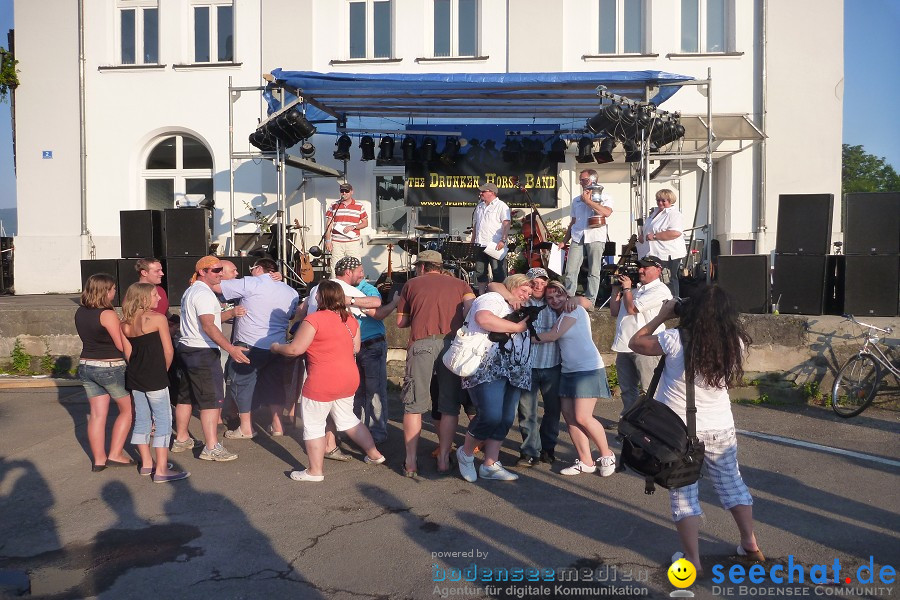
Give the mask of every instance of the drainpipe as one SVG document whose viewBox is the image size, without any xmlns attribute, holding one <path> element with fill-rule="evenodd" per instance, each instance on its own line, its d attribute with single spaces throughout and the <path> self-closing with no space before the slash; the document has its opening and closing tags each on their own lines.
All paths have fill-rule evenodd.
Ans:
<svg viewBox="0 0 900 600">
<path fill-rule="evenodd" d="M 767 171 L 766 146 L 766 139 L 764 138 L 760 141 L 759 154 L 759 197 L 756 253 L 769 253 L 766 249 L 766 239 L 767 225 L 766 221 L 767 207 L 766 176 Z M 766 131 L 767 101 L 767 0 L 760 0 L 760 58 L 761 72 L 760 81 L 759 128 L 765 135 Z"/>
<path fill-rule="evenodd" d="M 90 236 L 87 224 L 87 202 L 86 179 L 86 143 L 85 120 L 85 61 L 84 38 L 84 0 L 78 0 L 77 8 L 78 12 L 78 58 L 79 80 L 79 133 L 80 155 L 80 186 L 81 208 L 81 236 Z"/>
</svg>

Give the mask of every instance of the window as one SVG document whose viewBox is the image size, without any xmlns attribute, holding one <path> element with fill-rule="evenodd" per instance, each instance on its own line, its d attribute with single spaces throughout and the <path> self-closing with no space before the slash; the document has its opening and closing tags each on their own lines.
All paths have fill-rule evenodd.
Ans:
<svg viewBox="0 0 900 600">
<path fill-rule="evenodd" d="M 454 56 L 473 57 L 478 55 L 478 34 L 479 22 L 478 17 L 479 9 L 478 0 L 433 0 L 434 43 L 433 50 L 433 57 L 449 57 Z"/>
<path fill-rule="evenodd" d="M 685 53 L 694 53 L 705 52 L 710 53 L 725 52 L 729 50 L 727 36 L 728 11 L 727 0 L 681 0 L 681 51 Z"/>
<path fill-rule="evenodd" d="M 159 60 L 159 41 L 157 0 L 148 1 L 133 0 L 129 1 L 120 0 L 117 6 L 118 14 L 120 57 L 120 64 L 124 65 L 145 64 L 157 64 Z"/>
<path fill-rule="evenodd" d="M 144 180 L 145 204 L 147 209 L 160 209 L 174 208 L 176 200 L 192 194 L 201 195 L 208 199 L 214 200 L 213 173 L 213 161 L 209 150 L 198 140 L 186 135 L 173 135 L 157 141 L 148 154 L 142 176 Z"/>
<path fill-rule="evenodd" d="M 391 0 L 351 0 L 348 7 L 349 39 L 349 59 L 384 58 L 392 58 L 392 6 Z"/>
<path fill-rule="evenodd" d="M 197 63 L 218 62 L 234 62 L 234 10 L 232 2 L 215 4 L 193 6 L 194 44 L 193 62 Z"/>
<path fill-rule="evenodd" d="M 377 204 L 375 208 L 376 218 L 374 226 L 381 233 L 393 232 L 402 232 L 406 229 L 407 221 L 407 210 L 404 200 L 404 177 L 400 171 L 393 175 L 385 169 L 385 174 L 376 174 L 376 196 Z"/>
<path fill-rule="evenodd" d="M 599 54 L 639 54 L 644 52 L 645 8 L 645 0 L 599 0 Z"/>
</svg>

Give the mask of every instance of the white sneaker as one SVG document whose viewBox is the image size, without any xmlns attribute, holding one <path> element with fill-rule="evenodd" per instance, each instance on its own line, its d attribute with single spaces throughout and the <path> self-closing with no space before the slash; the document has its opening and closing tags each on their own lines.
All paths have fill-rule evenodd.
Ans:
<svg viewBox="0 0 900 600">
<path fill-rule="evenodd" d="M 383 464 L 386 460 L 386 459 L 383 455 L 377 459 L 371 459 L 367 454 L 364 458 L 364 462 L 368 464 L 379 465 Z"/>
<path fill-rule="evenodd" d="M 297 481 L 318 482 L 322 482 L 324 479 L 324 475 L 310 475 L 306 469 L 301 471 L 293 471 L 289 474 L 291 479 Z"/>
<path fill-rule="evenodd" d="M 252 431 L 251 434 L 244 434 L 241 428 L 239 426 L 233 430 L 226 430 L 223 437 L 230 439 L 252 439 L 256 437 L 257 433 L 256 431 Z"/>
<path fill-rule="evenodd" d="M 581 462 L 580 459 L 576 459 L 573 465 L 560 471 L 561 474 L 569 476 L 578 475 L 582 473 L 592 473 L 596 471 L 596 467 L 593 465 L 587 465 Z"/>
<path fill-rule="evenodd" d="M 463 479 L 469 482 L 474 482 L 477 480 L 478 474 L 474 464 L 474 456 L 469 456 L 465 454 L 462 447 L 459 447 L 456 452 L 459 471 Z"/>
<path fill-rule="evenodd" d="M 238 455 L 225 449 L 221 443 L 217 443 L 215 447 L 212 449 L 205 447 L 198 457 L 203 460 L 223 462 L 230 461 L 237 459 Z"/>
<path fill-rule="evenodd" d="M 607 456 L 603 456 L 597 459 L 596 466 L 600 469 L 599 473 L 601 477 L 607 477 L 613 475 L 616 469 L 616 462 L 615 455 L 611 455 Z"/>
<path fill-rule="evenodd" d="M 512 481 L 517 480 L 519 476 L 506 470 L 499 461 L 498 461 L 489 466 L 482 464 L 479 468 L 478 473 L 481 478 L 486 479 L 506 481 Z"/>
</svg>

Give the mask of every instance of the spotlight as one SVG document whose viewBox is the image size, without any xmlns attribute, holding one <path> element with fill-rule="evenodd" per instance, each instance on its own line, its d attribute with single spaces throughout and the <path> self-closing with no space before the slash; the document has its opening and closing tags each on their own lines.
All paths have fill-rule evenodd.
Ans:
<svg viewBox="0 0 900 600">
<path fill-rule="evenodd" d="M 403 140 L 401 146 L 403 153 L 403 158 L 405 162 L 411 162 L 415 161 L 416 149 L 416 143 L 415 139 L 411 136 L 406 136 Z"/>
<path fill-rule="evenodd" d="M 379 144 L 379 151 L 377 159 L 379 161 L 386 161 L 388 162 L 393 161 L 394 155 L 394 145 L 395 143 L 393 138 L 389 136 L 381 137 Z"/>
<path fill-rule="evenodd" d="M 346 134 L 342 134 L 336 142 L 337 149 L 333 154 L 334 159 L 345 161 L 350 159 L 350 149 L 352 145 L 352 139 Z"/>
<path fill-rule="evenodd" d="M 658 148 L 666 145 L 684 136 L 685 132 L 685 128 L 676 120 L 669 120 L 657 125 L 651 136 L 651 142 L 654 147 Z"/>
<path fill-rule="evenodd" d="M 578 153 L 576 157 L 576 162 L 581 163 L 589 163 L 594 161 L 592 154 L 593 141 L 590 137 L 584 136 L 578 141 Z"/>
<path fill-rule="evenodd" d="M 597 114 L 586 121 L 586 126 L 589 131 L 596 134 L 601 133 L 605 131 L 612 132 L 622 117 L 623 112 L 621 106 L 617 104 L 610 104 L 597 113 Z"/>
<path fill-rule="evenodd" d="M 623 146 L 625 150 L 625 162 L 638 162 L 642 160 L 642 154 L 639 146 L 635 141 L 627 139 L 623 141 Z"/>
<path fill-rule="evenodd" d="M 563 139 L 557 138 L 552 142 L 548 156 L 549 160 L 553 162 L 565 162 L 565 153 L 567 149 L 567 144 Z"/>
<path fill-rule="evenodd" d="M 361 150 L 361 161 L 368 161 L 375 159 L 374 149 L 375 145 L 374 140 L 371 136 L 363 136 L 360 141 L 359 146 Z"/>
<path fill-rule="evenodd" d="M 304 141 L 300 146 L 299 151 L 300 149 L 301 158 L 314 162 L 315 162 L 314 157 L 316 152 L 316 148 L 312 143 L 308 141 Z"/>
<path fill-rule="evenodd" d="M 266 124 L 266 128 L 270 133 L 276 137 L 287 147 L 291 147 L 300 141 L 308 138 L 316 133 L 316 129 L 304 116 L 298 108 L 294 107 L 272 119 Z"/>
<path fill-rule="evenodd" d="M 440 156 L 440 161 L 446 165 L 451 165 L 455 163 L 457 154 L 458 154 L 460 147 L 460 143 L 456 137 L 448 136 L 446 139 L 444 148 Z"/>
<path fill-rule="evenodd" d="M 593 154 L 595 161 L 599 164 L 604 164 L 614 161 L 612 153 L 616 145 L 615 139 L 612 137 L 606 137 L 600 142 L 599 151 Z"/>
<path fill-rule="evenodd" d="M 258 149 L 264 152 L 273 152 L 277 150 L 277 140 L 272 136 L 263 128 L 259 128 L 249 136 L 249 142 Z"/>
<path fill-rule="evenodd" d="M 435 157 L 436 145 L 436 140 L 432 137 L 426 137 L 423 141 L 421 148 L 421 157 L 424 162 L 430 162 L 434 161 Z"/>
<path fill-rule="evenodd" d="M 652 119 L 650 108 L 646 106 L 636 107 L 627 106 L 623 109 L 621 122 L 622 127 L 626 134 L 636 138 L 640 137 L 640 131 L 649 127 Z"/>
</svg>

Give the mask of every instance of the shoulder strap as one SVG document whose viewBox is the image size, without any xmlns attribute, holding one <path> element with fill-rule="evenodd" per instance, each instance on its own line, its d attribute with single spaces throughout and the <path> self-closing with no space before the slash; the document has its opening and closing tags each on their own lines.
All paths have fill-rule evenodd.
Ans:
<svg viewBox="0 0 900 600">
<path fill-rule="evenodd" d="M 683 328 L 678 329 L 682 341 L 685 369 L 686 395 L 686 413 L 688 436 L 692 439 L 696 438 L 696 415 L 697 411 L 695 403 L 695 389 L 692 366 L 690 362 L 690 338 L 687 332 Z"/>
<path fill-rule="evenodd" d="M 654 371 L 651 381 L 645 395 L 646 400 L 652 399 L 655 397 L 655 393 L 665 365 L 665 355 L 662 355 L 658 364 Z"/>
</svg>

